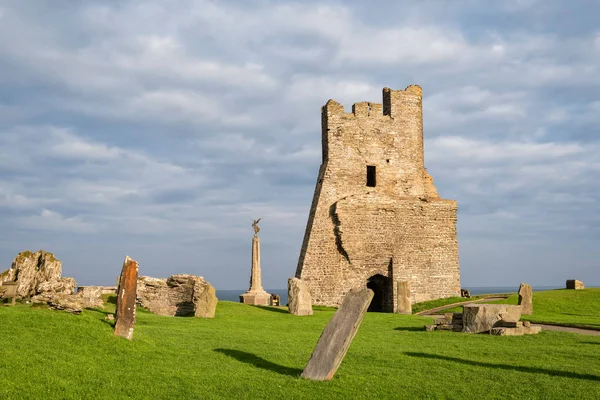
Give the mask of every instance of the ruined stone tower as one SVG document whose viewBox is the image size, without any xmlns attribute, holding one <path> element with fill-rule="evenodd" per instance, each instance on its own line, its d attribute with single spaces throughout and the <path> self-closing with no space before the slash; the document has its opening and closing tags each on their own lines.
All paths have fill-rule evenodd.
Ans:
<svg viewBox="0 0 600 400">
<path fill-rule="evenodd" d="M 460 281 L 456 227 L 456 201 L 441 199 L 438 195 L 432 179 L 424 167 L 422 100 L 422 89 L 413 84 L 404 90 L 383 89 L 383 104 L 364 102 L 353 104 L 352 113 L 345 113 L 342 105 L 330 99 L 322 109 L 322 161 L 295 276 L 306 282 L 313 298 L 313 305 L 339 305 L 343 297 L 350 289 L 365 286 L 372 288 L 376 292 L 370 309 L 385 311 L 396 311 L 396 281 L 408 280 L 412 289 L 412 302 L 460 295 Z"/>
</svg>

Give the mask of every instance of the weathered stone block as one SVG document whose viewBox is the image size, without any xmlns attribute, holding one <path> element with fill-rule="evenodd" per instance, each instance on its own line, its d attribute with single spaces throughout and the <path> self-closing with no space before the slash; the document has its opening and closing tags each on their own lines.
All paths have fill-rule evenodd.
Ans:
<svg viewBox="0 0 600 400">
<path fill-rule="evenodd" d="M 487 332 L 494 328 L 499 321 L 508 322 L 516 322 L 520 320 L 521 314 L 521 307 L 517 305 L 497 304 L 471 304 L 463 306 L 463 332 L 474 333 Z"/>
<path fill-rule="evenodd" d="M 271 294 L 271 305 L 274 306 L 280 306 L 280 296 L 277 294 Z"/>
<path fill-rule="evenodd" d="M 217 297 L 215 288 L 203 279 L 198 279 L 199 277 L 194 280 L 194 288 L 192 296 L 192 301 L 194 305 L 194 316 L 201 318 L 214 318 L 215 316 L 218 299 Z"/>
<path fill-rule="evenodd" d="M 16 297 L 20 298 L 29 297 L 38 294 L 38 286 L 42 283 L 49 281 L 56 281 L 60 279 L 62 271 L 62 265 L 60 261 L 55 258 L 53 254 L 42 250 L 33 253 L 30 251 L 23 251 L 17 255 L 9 269 L 0 274 L 0 278 L 2 282 L 17 282 Z"/>
<path fill-rule="evenodd" d="M 114 333 L 118 336 L 131 340 L 133 336 L 136 312 L 136 298 L 137 282 L 139 266 L 137 262 L 126 256 L 120 277 L 117 298 Z"/>
<path fill-rule="evenodd" d="M 15 298 L 17 291 L 18 284 L 15 282 L 4 282 L 4 283 L 0 285 L 0 298 Z"/>
<path fill-rule="evenodd" d="M 288 281 L 288 309 L 290 313 L 299 316 L 304 316 L 313 315 L 311 294 L 303 281 L 297 278 L 290 278 Z"/>
<path fill-rule="evenodd" d="M 68 312 L 77 315 L 81 313 L 83 306 L 82 298 L 80 296 L 73 294 L 63 294 L 51 292 L 45 292 L 31 297 L 31 302 L 35 304 L 46 304 L 50 308 L 55 310 Z"/>
<path fill-rule="evenodd" d="M 47 281 L 39 283 L 37 290 L 38 294 L 46 293 L 67 294 L 74 294 L 77 285 L 75 279 L 69 277 L 65 277 L 57 280 Z"/>
<path fill-rule="evenodd" d="M 518 303 L 521 307 L 521 314 L 526 315 L 530 315 L 533 313 L 532 292 L 532 287 L 524 283 L 521 283 L 518 293 Z"/>
<path fill-rule="evenodd" d="M 567 280 L 566 283 L 566 288 L 568 289 L 579 290 L 584 289 L 584 284 L 582 281 L 576 280 Z"/>
<path fill-rule="evenodd" d="M 99 308 L 103 307 L 104 303 L 102 298 L 103 290 L 103 286 L 87 286 L 83 287 L 79 287 L 77 291 L 77 295 L 81 296 L 84 308 Z"/>
<path fill-rule="evenodd" d="M 411 315 L 412 311 L 411 292 L 410 281 L 401 280 L 397 282 L 397 313 Z"/>
<path fill-rule="evenodd" d="M 137 297 L 137 304 L 151 312 L 159 315 L 168 316 L 188 316 L 192 315 L 204 318 L 213 318 L 216 311 L 217 299 L 215 289 L 202 277 L 185 274 L 177 274 L 165 279 L 142 276 L 138 278 Z"/>
<path fill-rule="evenodd" d="M 369 289 L 351 289 L 345 297 L 341 305 L 329 322 L 318 341 L 309 361 L 302 374 L 301 377 L 313 380 L 331 380 L 340 365 L 359 327 L 373 297 L 373 292 Z"/>
<path fill-rule="evenodd" d="M 537 326 L 530 327 L 526 327 L 522 326 L 523 327 L 508 328 L 510 327 L 500 327 L 492 328 L 490 332 L 492 335 L 503 336 L 518 336 L 536 334 L 541 332 L 541 327 Z"/>
</svg>

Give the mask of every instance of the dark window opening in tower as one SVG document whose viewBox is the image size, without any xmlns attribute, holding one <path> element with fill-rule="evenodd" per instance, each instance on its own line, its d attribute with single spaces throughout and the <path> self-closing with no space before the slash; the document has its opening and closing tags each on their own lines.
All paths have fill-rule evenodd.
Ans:
<svg viewBox="0 0 600 400">
<path fill-rule="evenodd" d="M 370 187 L 375 187 L 376 185 L 376 167 L 374 166 L 367 166 L 367 181 L 366 185 Z"/>
</svg>

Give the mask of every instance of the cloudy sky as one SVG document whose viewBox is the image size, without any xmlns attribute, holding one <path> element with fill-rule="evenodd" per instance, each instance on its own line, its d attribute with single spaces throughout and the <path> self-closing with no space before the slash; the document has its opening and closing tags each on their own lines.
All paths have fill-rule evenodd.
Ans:
<svg viewBox="0 0 600 400">
<path fill-rule="evenodd" d="M 563 285 L 566 278 L 576 278 L 600 287 L 600 89 L 600 4 L 596 1 L 515 0 L 498 2 L 448 1 L 325 2 L 161 0 L 132 1 L 0 0 L 0 268 L 8 268 L 18 251 L 46 249 L 63 261 L 63 275 L 75 277 L 80 284 L 114 284 L 126 254 L 139 261 L 141 274 L 162 277 L 175 273 L 190 273 L 203 276 L 219 289 L 247 289 L 250 269 L 251 219 L 261 217 L 263 283 L 266 288 L 284 288 L 295 270 L 320 162 L 320 108 L 330 97 L 350 108 L 355 101 L 381 102 L 381 88 L 403 89 L 413 83 L 424 88 L 425 163 L 443 197 L 457 200 L 462 286 Z"/>
</svg>

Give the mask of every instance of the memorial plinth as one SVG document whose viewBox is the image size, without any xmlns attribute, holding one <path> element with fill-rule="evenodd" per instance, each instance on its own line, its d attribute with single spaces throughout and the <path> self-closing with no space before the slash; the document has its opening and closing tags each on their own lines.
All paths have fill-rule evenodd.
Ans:
<svg viewBox="0 0 600 400">
<path fill-rule="evenodd" d="M 267 306 L 271 304 L 271 295 L 265 291 L 262 285 L 261 278 L 260 255 L 260 242 L 259 238 L 256 234 L 252 240 L 252 265 L 250 283 L 250 287 L 248 291 L 240 296 L 240 302 L 246 304 Z"/>
</svg>

